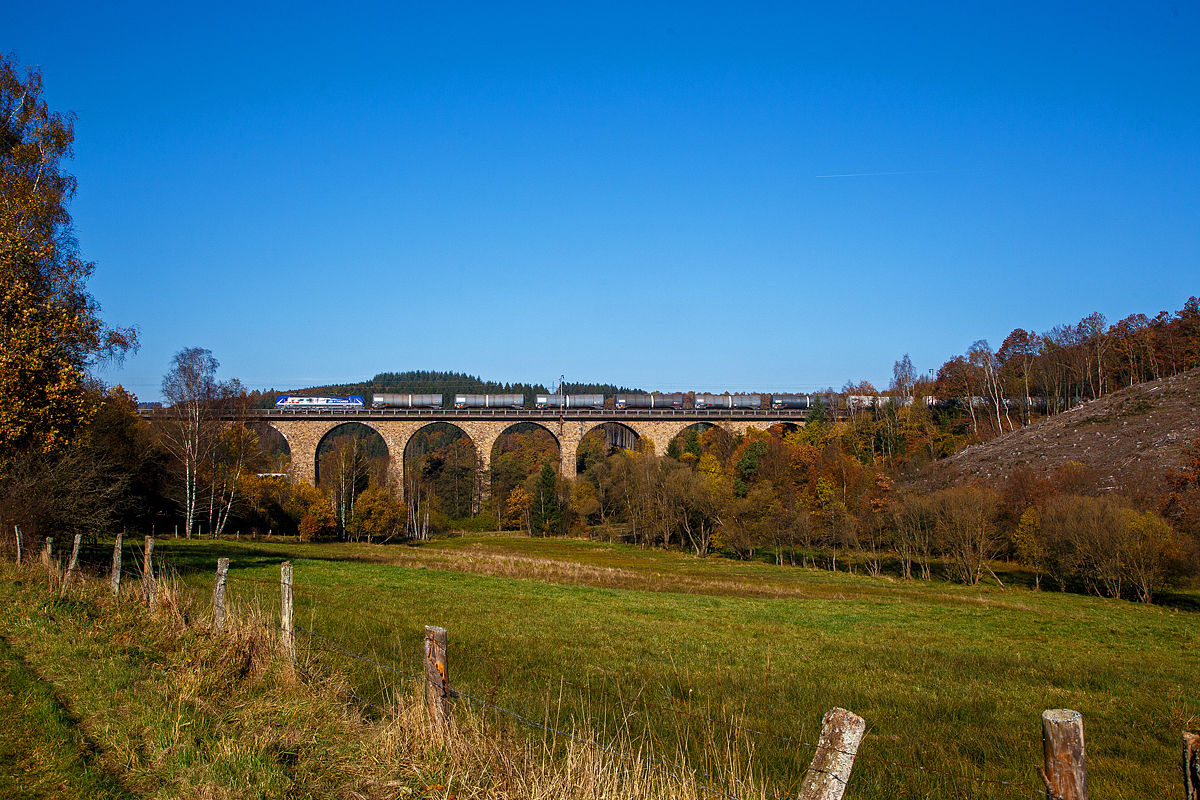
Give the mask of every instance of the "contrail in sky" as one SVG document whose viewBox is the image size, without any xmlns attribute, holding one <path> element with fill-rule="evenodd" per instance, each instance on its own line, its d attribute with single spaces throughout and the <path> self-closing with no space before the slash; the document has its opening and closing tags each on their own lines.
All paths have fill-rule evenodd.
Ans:
<svg viewBox="0 0 1200 800">
<path fill-rule="evenodd" d="M 854 177 L 880 176 L 914 174 L 920 174 L 928 171 L 902 171 L 900 172 L 884 172 L 864 173 L 846 174 L 820 175 L 814 176 L 817 178 L 831 178 Z"/>
</svg>

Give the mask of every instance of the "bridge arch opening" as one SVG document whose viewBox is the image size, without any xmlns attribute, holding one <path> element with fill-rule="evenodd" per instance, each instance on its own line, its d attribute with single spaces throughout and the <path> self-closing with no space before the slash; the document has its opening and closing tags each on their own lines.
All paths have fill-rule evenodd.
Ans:
<svg viewBox="0 0 1200 800">
<path fill-rule="evenodd" d="M 788 435 L 802 429 L 803 425 L 797 422 L 785 421 L 780 421 L 772 424 L 767 427 L 767 431 L 771 436 L 782 440 Z"/>
<path fill-rule="evenodd" d="M 489 463 L 488 483 L 490 488 L 488 510 L 502 527 L 508 522 L 508 527 L 519 527 L 519 521 L 509 511 L 509 501 L 514 490 L 519 487 L 529 492 L 528 484 L 539 474 L 544 463 L 549 463 L 554 470 L 561 474 L 561 449 L 559 440 L 547 427 L 535 422 L 521 422 L 506 428 L 497 438 L 493 446 Z"/>
<path fill-rule="evenodd" d="M 727 429 L 717 424 L 704 422 L 698 422 L 685 428 L 669 442 L 665 455 L 694 467 L 704 455 L 710 454 L 721 463 L 725 463 L 736 449 L 738 445 L 738 438 Z"/>
<path fill-rule="evenodd" d="M 249 425 L 258 438 L 260 450 L 263 456 L 262 473 L 280 474 L 288 472 L 292 455 L 290 446 L 286 437 L 277 429 L 265 422 L 256 422 Z"/>
<path fill-rule="evenodd" d="M 593 465 L 622 450 L 638 450 L 640 436 L 636 431 L 620 423 L 614 422 L 605 422 L 591 429 L 581 440 L 578 446 L 576 456 L 576 475 L 583 475 Z"/>
<path fill-rule="evenodd" d="M 389 459 L 389 454 L 383 437 L 370 426 L 356 422 L 349 422 L 334 427 L 323 436 L 317 445 L 315 471 L 318 487 L 329 495 L 339 533 L 344 537 L 358 496 L 372 484 L 386 488 Z"/>
<path fill-rule="evenodd" d="M 470 517 L 478 511 L 481 485 L 480 461 L 475 443 L 465 431 L 451 423 L 437 422 L 421 427 L 407 441 L 403 455 L 404 496 L 407 502 L 411 532 L 417 535 L 442 525 L 446 520 Z"/>
</svg>

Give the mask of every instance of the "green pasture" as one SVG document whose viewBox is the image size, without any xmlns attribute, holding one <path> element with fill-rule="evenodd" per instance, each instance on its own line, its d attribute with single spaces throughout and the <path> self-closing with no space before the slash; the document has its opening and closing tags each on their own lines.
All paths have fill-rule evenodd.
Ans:
<svg viewBox="0 0 1200 800">
<path fill-rule="evenodd" d="M 590 729 L 600 742 L 620 736 L 672 763 L 682 761 L 733 795 L 737 790 L 719 774 L 720 752 L 753 750 L 751 761 L 781 797 L 795 789 L 811 757 L 824 712 L 838 705 L 862 715 L 870 726 L 849 789 L 857 797 L 1016 797 L 1037 795 L 1041 710 L 1066 707 L 1084 714 L 1091 796 L 1104 799 L 1178 795 L 1180 731 L 1200 726 L 1200 700 L 1194 690 L 1200 617 L 1187 611 L 1060 593 L 916 582 L 684 555 L 614 544 L 469 535 L 412 546 L 158 540 L 162 560 L 176 569 L 202 609 L 209 601 L 216 558 L 230 557 L 229 600 L 278 615 L 279 561 L 293 561 L 298 624 L 378 664 L 349 658 L 303 631 L 298 640 L 311 666 L 346 675 L 361 698 L 384 706 L 391 692 L 412 692 L 415 684 L 391 672 L 419 673 L 423 626 L 440 625 L 449 631 L 451 684 L 465 693 L 559 730 Z M 486 711 L 515 729 L 543 735 L 500 712 Z"/>
</svg>

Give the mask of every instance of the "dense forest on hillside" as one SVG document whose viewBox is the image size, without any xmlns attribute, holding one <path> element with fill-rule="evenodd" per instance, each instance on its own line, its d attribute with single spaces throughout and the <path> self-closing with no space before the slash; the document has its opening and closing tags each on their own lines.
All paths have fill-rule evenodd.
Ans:
<svg viewBox="0 0 1200 800">
<path fill-rule="evenodd" d="M 443 394 L 446 407 L 452 406 L 453 394 L 524 394 L 526 407 L 533 408 L 535 395 L 558 392 L 557 384 L 549 389 L 542 384 L 504 383 L 483 380 L 478 377 L 463 373 L 416 370 L 412 371 L 380 373 L 365 383 L 336 384 L 284 391 L 271 390 L 251 393 L 255 407 L 273 408 L 277 395 L 291 393 L 297 394 L 360 395 L 369 403 L 373 393 L 421 394 Z M 603 394 L 608 397 L 614 394 L 636 392 L 640 390 L 608 384 L 594 384 L 564 382 L 564 392 L 578 394 Z"/>
</svg>

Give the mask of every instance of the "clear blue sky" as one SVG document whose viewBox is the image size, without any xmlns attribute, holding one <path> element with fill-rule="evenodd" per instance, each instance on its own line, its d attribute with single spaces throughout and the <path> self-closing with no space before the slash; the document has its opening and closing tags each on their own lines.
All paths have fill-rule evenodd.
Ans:
<svg viewBox="0 0 1200 800">
<path fill-rule="evenodd" d="M 183 346 L 207 346 L 222 363 L 221 375 L 255 388 L 293 388 L 409 369 L 458 370 L 501 381 L 604 381 L 661 390 L 809 390 L 866 378 L 885 388 L 894 362 L 907 352 L 922 373 L 984 338 L 996 347 L 1015 326 L 1041 331 L 1100 310 L 1112 323 L 1131 313 L 1176 310 L 1200 288 L 1200 3 L 1095 4 L 544 4 L 88 4 L 12 3 L 4 10 L 0 48 L 41 69 L 52 108 L 77 111 L 74 216 L 83 254 L 98 263 L 91 287 L 110 322 L 141 327 L 142 351 L 105 377 L 153 400 L 173 354 Z"/>
</svg>

